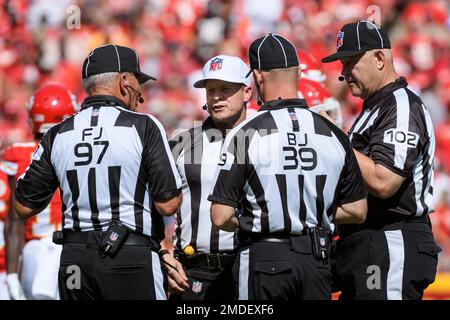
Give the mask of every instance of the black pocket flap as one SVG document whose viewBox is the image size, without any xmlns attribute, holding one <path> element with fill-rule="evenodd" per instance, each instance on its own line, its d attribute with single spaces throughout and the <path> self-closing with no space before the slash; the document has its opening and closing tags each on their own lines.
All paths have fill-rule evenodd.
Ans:
<svg viewBox="0 0 450 320">
<path fill-rule="evenodd" d="M 292 268 L 291 264 L 285 261 L 263 261 L 261 262 L 257 262 L 255 266 L 255 271 L 273 275 L 290 271 Z"/>
<path fill-rule="evenodd" d="M 443 250 L 440 247 L 434 243 L 421 243 L 417 244 L 418 251 L 421 253 L 423 253 L 434 256 Z"/>
</svg>

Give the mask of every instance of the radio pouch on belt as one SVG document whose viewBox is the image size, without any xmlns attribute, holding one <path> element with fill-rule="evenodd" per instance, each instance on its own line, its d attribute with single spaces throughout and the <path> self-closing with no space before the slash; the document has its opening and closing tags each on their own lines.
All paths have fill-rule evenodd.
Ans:
<svg viewBox="0 0 450 320">
<path fill-rule="evenodd" d="M 64 236 L 63 231 L 55 231 L 54 233 L 53 231 L 53 236 L 52 240 L 54 244 L 60 245 L 64 244 Z"/>
<path fill-rule="evenodd" d="M 129 233 L 129 229 L 123 224 L 116 220 L 112 220 L 108 228 L 102 235 L 100 242 L 99 249 L 99 253 L 102 258 L 107 256 L 114 257 L 118 252 L 127 239 Z"/>
<path fill-rule="evenodd" d="M 325 228 L 321 227 L 315 227 L 310 229 L 311 240 L 312 244 L 312 248 L 313 254 L 316 259 L 321 260 L 324 264 L 328 263 L 330 255 L 330 237 L 329 233 Z"/>
</svg>

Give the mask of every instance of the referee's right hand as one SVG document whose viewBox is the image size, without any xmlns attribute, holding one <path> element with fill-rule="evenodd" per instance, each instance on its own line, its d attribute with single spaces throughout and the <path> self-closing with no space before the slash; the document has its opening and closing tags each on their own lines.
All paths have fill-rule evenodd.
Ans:
<svg viewBox="0 0 450 320">
<path fill-rule="evenodd" d="M 185 292 L 189 287 L 188 280 L 186 276 L 182 266 L 180 262 L 174 258 L 171 254 L 167 253 L 162 256 L 161 259 L 166 269 L 168 276 L 169 292 L 176 294 L 181 294 Z"/>
</svg>

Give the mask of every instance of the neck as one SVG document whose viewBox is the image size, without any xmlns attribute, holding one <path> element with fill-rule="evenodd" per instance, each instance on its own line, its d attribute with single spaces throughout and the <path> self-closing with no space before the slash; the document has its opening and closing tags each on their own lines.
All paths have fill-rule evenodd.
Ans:
<svg viewBox="0 0 450 320">
<path fill-rule="evenodd" d="M 391 70 L 391 71 L 384 73 L 378 85 L 374 89 L 364 100 L 365 100 L 384 87 L 389 84 L 393 82 L 399 78 L 399 77 L 395 71 L 396 70 Z"/>
<path fill-rule="evenodd" d="M 122 102 L 125 106 L 131 110 L 132 110 L 129 105 L 129 102 L 125 101 L 123 97 L 119 94 L 118 94 L 113 90 L 108 89 L 110 88 L 98 87 L 96 88 L 95 88 L 88 93 L 88 96 L 104 95 L 108 96 L 112 96 L 116 98 Z"/>
<path fill-rule="evenodd" d="M 213 122 L 215 127 L 219 130 L 220 130 L 224 137 L 227 133 L 227 130 L 229 130 L 235 127 L 244 120 L 245 120 L 246 116 L 246 110 L 244 107 L 240 113 L 223 121 L 219 121 L 215 120 L 217 119 L 211 118 Z"/>
<path fill-rule="evenodd" d="M 107 95 L 117 97 L 117 95 L 111 90 L 107 88 L 99 87 L 96 88 L 92 90 L 88 93 L 88 96 L 103 95 Z M 120 97 L 119 99 L 121 100 Z"/>
<path fill-rule="evenodd" d="M 399 78 L 399 77 L 395 71 L 392 71 L 385 75 L 382 80 L 378 89 L 376 90 L 378 90 L 389 84 L 393 82 L 397 79 Z"/>
<path fill-rule="evenodd" d="M 297 83 L 282 83 L 275 82 L 271 83 L 264 83 L 264 101 L 276 100 L 280 98 L 283 99 L 293 99 L 298 98 Z"/>
</svg>

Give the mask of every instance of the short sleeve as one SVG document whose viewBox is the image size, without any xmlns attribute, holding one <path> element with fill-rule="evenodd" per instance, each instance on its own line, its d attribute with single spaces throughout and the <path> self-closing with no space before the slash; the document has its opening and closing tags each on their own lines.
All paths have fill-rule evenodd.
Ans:
<svg viewBox="0 0 450 320">
<path fill-rule="evenodd" d="M 143 152 L 144 164 L 148 176 L 150 188 L 150 192 L 154 200 L 159 201 L 168 199 L 176 196 L 181 193 L 181 179 L 173 158 L 169 145 L 166 133 L 163 127 L 158 120 L 152 117 L 149 122 L 148 131 Z"/>
<path fill-rule="evenodd" d="M 245 144 L 239 143 L 238 142 L 237 136 L 230 134 L 229 133 L 222 148 L 221 154 L 214 178 L 213 188 L 209 197 L 208 200 L 238 208 L 242 199 L 246 182 L 246 161 L 247 157 L 246 156 Z"/>
<path fill-rule="evenodd" d="M 412 108 L 407 103 L 400 103 L 396 107 L 386 108 L 386 111 L 381 110 L 382 113 L 374 124 L 374 126 L 370 141 L 370 156 L 375 162 L 404 177 L 410 175 L 420 155 L 421 145 L 421 141 L 427 138 L 424 134 L 426 130 L 426 125 L 412 112 Z"/>
<path fill-rule="evenodd" d="M 55 191 L 59 185 L 59 181 L 51 162 L 51 148 L 53 140 L 54 131 L 50 130 L 42 139 L 32 157 L 31 163 L 23 175 L 19 177 L 16 187 L 15 194 L 16 199 L 22 204 L 33 209 L 37 209 L 45 207 L 50 201 Z"/>
<path fill-rule="evenodd" d="M 340 205 L 356 201 L 367 197 L 367 192 L 365 188 L 364 183 L 360 169 L 355 155 L 352 149 L 350 147 L 346 155 L 345 162 L 340 178 L 340 182 L 338 188 L 339 191 L 336 198 L 336 203 Z"/>
</svg>

